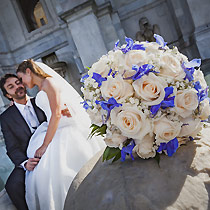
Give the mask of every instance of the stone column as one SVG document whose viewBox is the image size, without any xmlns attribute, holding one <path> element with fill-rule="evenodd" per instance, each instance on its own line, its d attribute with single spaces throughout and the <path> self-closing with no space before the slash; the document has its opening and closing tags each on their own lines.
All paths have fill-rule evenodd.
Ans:
<svg viewBox="0 0 210 210">
<path fill-rule="evenodd" d="M 101 31 L 108 50 L 112 50 L 114 48 L 115 44 L 116 41 L 120 39 L 119 38 L 116 30 L 113 24 L 113 20 L 111 11 L 111 7 L 110 2 L 99 4 L 99 0 L 98 2 L 97 15 L 99 22 Z"/>
<path fill-rule="evenodd" d="M 181 51 L 185 54 L 191 59 L 196 57 L 200 57 L 199 51 L 198 50 L 194 38 L 193 40 L 194 32 L 194 23 L 191 15 L 192 15 L 187 2 L 186 0 L 179 0 L 173 1 L 175 0 L 169 0 L 168 3 L 169 8 L 171 13 L 174 17 L 175 27 L 177 31 L 179 38 L 178 43 L 175 44 L 179 46 L 179 47 Z"/>
<path fill-rule="evenodd" d="M 209 59 L 210 59 L 210 53 L 209 49 L 210 43 L 210 17 L 209 19 L 210 5 L 209 0 L 199 0 L 201 1 L 193 0 L 187 0 L 187 1 L 191 14 L 195 29 L 194 34 L 194 36 L 196 43 L 198 49 L 202 60 Z"/>
<path fill-rule="evenodd" d="M 102 55 L 107 53 L 107 51 L 101 32 L 97 18 L 94 13 L 92 5 L 88 4 L 79 7 L 76 11 L 72 10 L 68 11 L 68 13 L 61 16 L 67 23 L 72 36 L 74 42 L 78 51 L 80 57 L 84 66 L 90 66 L 99 59 Z"/>
</svg>

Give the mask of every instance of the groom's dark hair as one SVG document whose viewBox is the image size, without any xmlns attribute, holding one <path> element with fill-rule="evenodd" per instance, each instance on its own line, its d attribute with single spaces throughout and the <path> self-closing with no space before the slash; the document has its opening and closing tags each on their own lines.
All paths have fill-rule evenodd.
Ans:
<svg viewBox="0 0 210 210">
<path fill-rule="evenodd" d="M 1 77 L 0 82 L 0 87 L 3 94 L 3 95 L 10 100 L 13 100 L 7 97 L 7 93 L 8 94 L 5 88 L 4 87 L 5 84 L 8 78 L 13 78 L 11 77 L 18 78 L 17 75 L 13 74 L 5 74 L 5 75 Z"/>
</svg>

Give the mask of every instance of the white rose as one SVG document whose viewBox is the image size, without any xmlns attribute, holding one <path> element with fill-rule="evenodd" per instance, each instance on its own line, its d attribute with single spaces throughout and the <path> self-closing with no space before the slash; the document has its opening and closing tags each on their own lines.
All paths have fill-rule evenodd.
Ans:
<svg viewBox="0 0 210 210">
<path fill-rule="evenodd" d="M 132 65 L 136 65 L 140 66 L 147 63 L 148 61 L 146 53 L 144 50 L 131 50 L 125 54 L 125 69 L 128 70 L 132 70 Z"/>
<path fill-rule="evenodd" d="M 126 137 L 115 132 L 110 136 L 105 138 L 104 140 L 107 146 L 112 147 L 119 147 L 120 145 L 121 144 L 128 139 L 126 138 L 128 137 Z"/>
<path fill-rule="evenodd" d="M 192 118 L 192 116 L 189 117 L 180 119 L 183 124 L 179 135 L 181 137 L 186 136 L 190 136 L 195 137 L 199 132 L 199 130 L 200 132 L 202 128 L 202 124 L 200 120 L 201 119 L 196 119 Z"/>
<path fill-rule="evenodd" d="M 149 73 L 149 75 L 145 75 L 139 79 L 134 81 L 132 85 L 133 85 L 137 97 L 141 98 L 143 103 L 150 106 L 152 105 L 156 105 L 161 103 L 165 96 L 165 92 L 164 89 L 167 85 L 163 78 L 157 76 L 153 73 Z"/>
<path fill-rule="evenodd" d="M 176 57 L 172 55 L 167 53 L 163 53 L 161 57 L 160 58 L 160 67 L 159 72 L 160 70 L 160 75 L 164 76 L 165 77 L 173 78 L 179 80 L 180 80 L 184 79 L 185 75 L 186 75 L 184 71 L 181 66 L 180 60 L 176 58 Z"/>
<path fill-rule="evenodd" d="M 127 82 L 119 75 L 118 74 L 115 78 L 111 77 L 108 77 L 107 81 L 104 81 L 102 84 L 101 89 L 102 97 L 107 100 L 112 97 L 116 98 L 114 99 L 117 100 L 121 99 L 123 100 L 127 98 L 128 97 L 132 96 L 134 93 L 134 91 L 132 85 Z"/>
<path fill-rule="evenodd" d="M 162 53 L 162 50 L 159 50 L 160 45 L 158 43 L 154 42 L 142 42 L 143 46 L 147 49 L 145 49 L 146 53 L 151 54 L 155 54 Z"/>
<path fill-rule="evenodd" d="M 187 117 L 192 114 L 192 110 L 193 112 L 198 106 L 198 100 L 197 91 L 194 89 L 184 89 L 186 90 L 181 90 L 177 91 L 174 102 L 175 106 L 175 111 L 182 117 Z"/>
<path fill-rule="evenodd" d="M 183 62 L 188 63 L 189 62 L 187 56 L 186 56 L 179 52 L 177 47 L 173 47 L 175 48 L 169 50 L 173 53 L 175 54 L 173 55 L 177 57 L 177 60 L 178 58 L 181 62 L 182 64 Z"/>
<path fill-rule="evenodd" d="M 202 71 L 200 70 L 195 70 L 194 75 L 194 82 L 199 81 L 200 83 L 202 88 L 205 89 L 207 87 L 207 83 L 206 82 Z"/>
<path fill-rule="evenodd" d="M 150 136 L 149 134 L 147 135 L 142 139 L 137 141 L 135 141 L 136 145 L 133 150 L 133 151 L 137 153 L 139 157 L 144 158 L 144 159 L 147 158 L 155 157 L 156 153 L 154 146 L 153 148 L 154 139 L 155 141 L 154 136 Z"/>
<path fill-rule="evenodd" d="M 167 143 L 168 142 L 173 139 L 177 136 L 179 135 L 181 128 L 182 123 L 181 122 L 168 120 L 164 115 L 163 117 L 155 121 L 154 122 L 154 132 L 156 135 L 156 141 L 157 145 L 158 145 L 163 142 Z"/>
<path fill-rule="evenodd" d="M 210 114 L 210 107 L 209 100 L 208 99 L 204 99 L 200 104 L 199 108 L 200 110 L 199 118 L 202 120 L 204 120 L 208 119 L 208 118 Z"/>
<path fill-rule="evenodd" d="M 103 77 L 107 77 L 108 74 L 110 70 L 110 66 L 108 65 L 109 61 L 108 57 L 105 55 L 101 57 L 100 60 L 93 64 L 89 71 L 89 74 L 92 74 L 94 72 L 99 74 Z"/>
<path fill-rule="evenodd" d="M 146 117 L 143 112 L 138 109 L 137 106 L 127 105 L 123 105 L 122 107 L 116 108 L 111 111 L 111 123 L 118 127 L 124 136 L 135 139 L 142 139 L 145 135 L 149 133 L 151 129 L 151 126 L 149 121 Z"/>
</svg>

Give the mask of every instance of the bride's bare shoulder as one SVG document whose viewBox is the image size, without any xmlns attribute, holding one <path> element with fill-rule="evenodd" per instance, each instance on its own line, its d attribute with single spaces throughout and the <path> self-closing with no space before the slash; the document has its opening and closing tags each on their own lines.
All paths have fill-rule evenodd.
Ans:
<svg viewBox="0 0 210 210">
<path fill-rule="evenodd" d="M 53 77 L 48 77 L 44 79 L 42 83 L 42 90 L 48 90 L 50 87 L 50 89 L 53 88 L 58 88 L 55 80 Z"/>
</svg>

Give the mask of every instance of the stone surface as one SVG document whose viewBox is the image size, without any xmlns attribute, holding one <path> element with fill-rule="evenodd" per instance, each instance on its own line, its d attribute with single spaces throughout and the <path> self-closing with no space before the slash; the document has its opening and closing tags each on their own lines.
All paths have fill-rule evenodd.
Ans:
<svg viewBox="0 0 210 210">
<path fill-rule="evenodd" d="M 3 189 L 0 193 L 0 209 L 3 210 L 17 210 L 16 208 L 12 203 L 10 199 L 7 194 L 5 189 Z"/>
<path fill-rule="evenodd" d="M 202 139 L 186 143 L 188 146 L 181 146 L 176 153 L 171 157 L 164 155 L 160 155 L 160 168 L 154 159 L 144 160 L 137 158 L 133 161 L 129 158 L 123 163 L 119 161 L 112 164 L 109 162 L 102 162 L 101 157 L 102 152 L 98 154 L 83 167 L 74 180 L 69 190 L 65 204 L 64 210 L 89 210 L 98 209 L 103 210 L 107 209 L 136 210 L 140 209 L 145 210 L 160 210 L 158 209 L 175 210 L 180 209 L 185 210 L 194 209 L 205 210 L 210 209 L 209 195 L 210 191 L 210 166 L 209 162 L 210 156 L 210 126 L 202 130 Z"/>
</svg>

